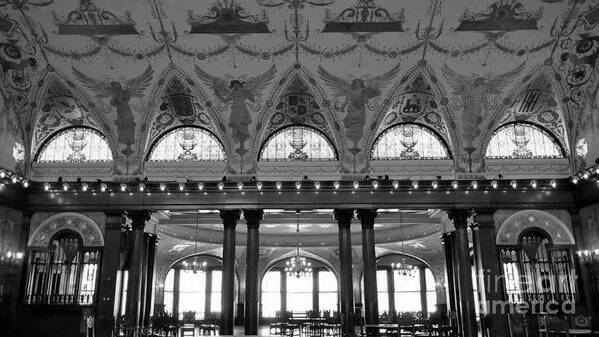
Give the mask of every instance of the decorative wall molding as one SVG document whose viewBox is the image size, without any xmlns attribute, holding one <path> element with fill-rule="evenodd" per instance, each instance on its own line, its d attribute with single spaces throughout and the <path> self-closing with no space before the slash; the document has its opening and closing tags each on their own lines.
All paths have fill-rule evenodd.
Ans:
<svg viewBox="0 0 599 337">
<path fill-rule="evenodd" d="M 526 229 L 537 228 L 546 232 L 551 238 L 553 244 L 562 245 L 574 245 L 575 241 L 571 231 L 565 223 L 554 215 L 540 210 L 526 210 L 519 211 L 509 216 L 500 226 L 496 238 L 496 245 L 518 245 L 518 239 L 521 233 Z"/>
<path fill-rule="evenodd" d="M 441 176 L 445 179 L 453 177 L 455 172 L 453 160 L 446 159 L 444 160 L 372 160 L 370 163 L 370 172 L 371 176 L 387 175 L 392 179 L 434 179 L 438 176 Z"/>
<path fill-rule="evenodd" d="M 89 247 L 104 247 L 104 238 L 101 230 L 94 220 L 80 213 L 67 212 L 53 215 L 42 222 L 34 231 L 30 236 L 28 242 L 28 247 L 48 247 L 51 239 L 53 235 L 62 230 L 71 230 L 76 232 L 82 237 L 84 246 Z"/>
<path fill-rule="evenodd" d="M 486 159 L 486 172 L 488 176 L 495 176 L 500 174 L 504 176 L 504 178 L 515 178 L 513 179 L 534 177 L 537 178 L 562 178 L 567 177 L 571 174 L 571 170 L 569 160 L 566 158 L 560 158 L 556 159 Z"/>
<path fill-rule="evenodd" d="M 62 177 L 66 181 L 74 181 L 78 178 L 80 178 L 84 181 L 95 181 L 96 179 L 100 179 L 109 181 L 113 180 L 114 172 L 113 168 L 114 164 L 111 162 L 103 162 L 99 163 L 32 163 L 31 172 L 31 179 L 35 181 L 56 181 L 57 177 Z"/>
<path fill-rule="evenodd" d="M 257 177 L 262 180 L 272 180 L 301 181 L 306 176 L 313 180 L 319 179 L 322 180 L 338 180 L 342 177 L 339 171 L 339 167 L 340 163 L 337 161 L 274 161 L 270 162 L 262 161 L 257 162 Z"/>
<path fill-rule="evenodd" d="M 151 180 L 160 181 L 173 181 L 179 179 L 201 180 L 212 181 L 220 180 L 227 170 L 227 163 L 223 161 L 207 161 L 203 162 L 146 162 L 145 165 L 144 175 Z"/>
</svg>

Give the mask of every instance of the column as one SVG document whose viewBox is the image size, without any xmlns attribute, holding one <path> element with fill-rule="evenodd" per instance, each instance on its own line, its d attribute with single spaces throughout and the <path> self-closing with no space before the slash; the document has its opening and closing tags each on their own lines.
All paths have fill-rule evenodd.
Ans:
<svg viewBox="0 0 599 337">
<path fill-rule="evenodd" d="M 368 209 L 359 209 L 357 212 L 357 218 L 361 221 L 362 233 L 362 249 L 363 257 L 364 279 L 365 324 L 378 324 L 378 319 L 379 315 L 378 310 L 378 303 L 376 254 L 375 253 L 375 245 L 374 222 L 377 215 L 376 210 Z"/>
<path fill-rule="evenodd" d="M 425 274 L 426 267 L 422 265 L 419 267 L 420 294 L 421 308 L 421 309 L 424 320 L 428 318 L 427 297 L 426 276 L 426 272 Z"/>
<path fill-rule="evenodd" d="M 340 268 L 340 294 L 341 302 L 342 334 L 344 336 L 355 336 L 353 316 L 354 305 L 353 300 L 352 258 L 351 235 L 350 228 L 353 215 L 353 210 L 349 209 L 335 209 L 334 213 L 335 218 L 338 222 L 339 232 L 339 246 Z"/>
<path fill-rule="evenodd" d="M 447 212 L 450 219 L 454 222 L 455 232 L 456 258 L 457 267 L 458 291 L 461 310 L 461 323 L 463 337 L 473 337 L 477 336 L 477 323 L 476 323 L 471 269 L 467 228 L 468 224 L 468 218 L 471 212 L 463 209 L 454 209 Z"/>
<path fill-rule="evenodd" d="M 590 278 L 589 269 L 586 264 L 579 259 L 575 259 L 574 265 L 578 265 L 578 272 L 580 277 L 577 285 L 579 289 L 582 289 L 582 295 L 579 290 L 578 297 L 579 295 L 578 301 L 582 300 L 584 306 L 588 312 L 593 311 L 593 303 L 597 303 L 593 299 L 592 289 L 590 283 Z M 570 211 L 572 223 L 573 233 L 576 245 L 576 250 L 583 250 L 587 248 L 583 239 L 584 235 L 582 228 L 582 225 L 579 212 L 576 208 Z"/>
<path fill-rule="evenodd" d="M 153 301 L 154 279 L 154 267 L 155 261 L 156 247 L 158 243 L 158 238 L 156 234 L 149 234 L 148 242 L 147 265 L 146 271 L 147 271 L 146 298 L 146 303 L 144 315 L 145 319 L 145 322 L 149 322 L 152 312 Z"/>
<path fill-rule="evenodd" d="M 474 224 L 471 226 L 475 250 L 475 265 L 478 271 L 477 278 L 482 311 L 485 315 L 485 324 L 490 333 L 490 336 L 497 337 L 509 336 L 508 327 L 507 316 L 503 313 L 495 311 L 505 307 L 505 293 L 503 287 L 503 278 L 496 245 L 495 232 L 495 225 L 493 217 L 494 210 L 477 210 L 474 216 Z"/>
<path fill-rule="evenodd" d="M 319 286 L 319 269 L 314 269 L 312 275 L 312 283 L 313 281 L 312 287 L 313 291 L 312 296 L 313 307 L 312 310 L 316 312 L 320 312 L 319 303 L 319 291 L 320 293 Z"/>
<path fill-rule="evenodd" d="M 120 263 L 121 255 L 122 234 L 125 230 L 123 226 L 123 212 L 116 212 L 106 213 L 105 235 L 104 246 L 98 286 L 98 302 L 96 312 L 96 334 L 99 336 L 110 336 L 114 325 L 114 312 L 117 275 Z"/>
<path fill-rule="evenodd" d="M 173 306 L 172 310 L 173 316 L 177 319 L 179 319 L 179 314 L 180 292 L 180 277 L 181 269 L 179 266 L 175 266 L 174 272 L 173 287 Z"/>
<path fill-rule="evenodd" d="M 449 299 L 449 312 L 455 315 L 456 311 L 456 303 L 454 282 L 453 261 L 453 242 L 452 238 L 449 233 L 442 233 L 441 241 L 444 247 L 445 261 L 446 274 L 447 286 L 447 295 Z"/>
<path fill-rule="evenodd" d="M 258 262 L 259 254 L 259 226 L 260 222 L 263 218 L 263 210 L 244 210 L 244 215 L 247 225 L 246 269 L 245 316 L 245 335 L 258 335 Z"/>
<path fill-rule="evenodd" d="M 128 282 L 126 304 L 126 314 L 128 317 L 128 327 L 134 329 L 139 329 L 141 326 L 141 320 L 143 297 L 146 294 L 142 292 L 145 277 L 142 273 L 144 262 L 144 251 L 145 239 L 144 228 L 151 215 L 146 211 L 132 211 L 127 213 L 132 222 L 131 224 L 133 231 L 130 259 L 128 265 Z"/>
<path fill-rule="evenodd" d="M 234 287 L 235 273 L 234 269 L 235 259 L 235 228 L 240 217 L 240 210 L 223 210 L 220 213 L 224 228 L 223 245 L 223 260 L 222 283 L 221 310 L 221 318 L 220 335 L 233 335 L 234 321 Z"/>
<path fill-rule="evenodd" d="M 10 297 L 8 317 L 9 321 L 6 333 L 10 336 L 17 335 L 19 317 L 19 305 L 25 296 L 25 291 L 27 280 L 28 257 L 27 250 L 27 246 L 29 235 L 32 212 L 27 210 L 22 212 L 18 245 L 16 250 L 23 252 L 24 256 L 20 264 L 15 271 L 15 274 L 9 285 Z"/>
</svg>

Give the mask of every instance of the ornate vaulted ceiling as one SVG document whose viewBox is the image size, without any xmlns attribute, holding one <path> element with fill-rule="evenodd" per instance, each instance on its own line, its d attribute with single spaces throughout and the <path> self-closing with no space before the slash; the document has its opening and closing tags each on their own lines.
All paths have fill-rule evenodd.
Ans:
<svg viewBox="0 0 599 337">
<path fill-rule="evenodd" d="M 106 135 L 114 154 L 114 176 L 143 176 L 144 160 L 151 144 L 166 130 L 178 125 L 199 125 L 213 132 L 222 141 L 228 158 L 226 171 L 232 174 L 254 174 L 259 148 L 269 134 L 288 124 L 308 124 L 326 133 L 337 148 L 340 160 L 337 171 L 348 174 L 368 172 L 371 146 L 386 126 L 403 121 L 415 121 L 435 129 L 449 145 L 456 172 L 486 172 L 484 150 L 494 129 L 509 121 L 531 121 L 556 134 L 570 158 L 570 172 L 591 164 L 599 154 L 598 76 L 599 40 L 599 3 L 591 0 L 531 0 L 520 3 L 511 0 L 429 1 L 254 0 L 250 1 L 140 0 L 119 1 L 63 0 L 0 0 L 1 128 L 0 166 L 28 174 L 36 151 L 56 131 L 72 125 L 91 126 Z M 280 97 L 293 90 L 305 90 L 318 108 L 307 116 L 294 111 L 278 111 Z"/>
</svg>

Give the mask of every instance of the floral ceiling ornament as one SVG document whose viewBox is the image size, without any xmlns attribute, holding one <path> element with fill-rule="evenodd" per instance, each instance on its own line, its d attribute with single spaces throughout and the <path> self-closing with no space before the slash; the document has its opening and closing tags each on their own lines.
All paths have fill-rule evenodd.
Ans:
<svg viewBox="0 0 599 337">
<path fill-rule="evenodd" d="M 253 15 L 247 14 L 245 9 L 234 0 L 220 0 L 210 9 L 213 15 L 203 15 L 199 16 L 194 14 L 192 10 L 188 10 L 188 23 L 191 25 L 190 34 L 239 34 L 262 33 L 270 33 L 268 26 L 269 21 L 264 10 L 260 18 Z"/>
<path fill-rule="evenodd" d="M 96 6 L 93 0 L 79 0 L 79 7 L 71 11 L 64 18 L 60 18 L 53 10 L 54 21 L 58 27 L 58 34 L 63 35 L 103 35 L 107 36 L 114 35 L 140 34 L 135 30 L 135 23 L 132 18 L 130 12 L 126 11 L 123 16 L 119 17 L 111 12 Z"/>
<path fill-rule="evenodd" d="M 542 10 L 540 9 L 534 12 L 529 12 L 525 11 L 521 3 L 516 0 L 500 0 L 490 5 L 486 12 L 478 13 L 472 13 L 467 9 L 460 19 L 460 23 L 455 31 L 506 31 L 529 30 L 538 30 L 538 21 L 542 15 Z"/>
<path fill-rule="evenodd" d="M 405 22 L 404 9 L 397 13 L 391 14 L 386 8 L 376 5 L 374 0 L 358 0 L 357 4 L 342 11 L 338 14 L 333 14 L 328 8 L 325 15 L 325 26 L 322 32 L 339 32 L 343 33 L 358 32 L 404 32 L 403 23 Z"/>
</svg>

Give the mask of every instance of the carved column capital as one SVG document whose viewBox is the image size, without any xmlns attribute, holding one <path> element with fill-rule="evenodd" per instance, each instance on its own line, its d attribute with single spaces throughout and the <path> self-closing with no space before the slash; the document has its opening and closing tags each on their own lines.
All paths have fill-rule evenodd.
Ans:
<svg viewBox="0 0 599 337">
<path fill-rule="evenodd" d="M 357 212 L 357 217 L 361 222 L 362 228 L 365 229 L 373 229 L 374 225 L 375 218 L 377 217 L 377 210 L 375 209 L 358 209 Z"/>
<path fill-rule="evenodd" d="M 473 219 L 473 223 L 471 227 L 473 230 L 477 230 L 481 228 L 495 228 L 495 221 L 493 216 L 496 210 L 488 209 L 475 209 L 472 213 Z"/>
<path fill-rule="evenodd" d="M 133 211 L 129 211 L 127 212 L 127 216 L 131 219 L 132 223 L 132 228 L 135 230 L 143 230 L 146 224 L 147 223 L 145 222 L 150 220 L 150 212 L 145 210 L 137 210 Z"/>
<path fill-rule="evenodd" d="M 248 229 L 255 229 L 259 228 L 260 223 L 263 219 L 264 217 L 264 213 L 262 209 L 246 209 L 242 211 L 247 224 Z"/>
<path fill-rule="evenodd" d="M 225 228 L 225 229 L 230 228 L 235 228 L 237 223 L 239 220 L 241 215 L 241 211 L 237 209 L 233 210 L 221 210 L 220 213 L 221 219 L 223 220 L 223 224 Z"/>
<path fill-rule="evenodd" d="M 455 228 L 458 229 L 463 229 L 467 228 L 468 220 L 468 219 L 471 215 L 471 210 L 467 209 L 452 209 L 447 211 L 448 216 L 450 220 L 452 220 Z"/>
<path fill-rule="evenodd" d="M 354 215 L 354 213 L 353 209 L 335 209 L 334 212 L 334 216 L 335 220 L 337 220 L 339 228 L 340 229 L 345 228 L 349 228 Z"/>
<path fill-rule="evenodd" d="M 124 212 L 122 211 L 106 211 L 108 212 L 104 212 L 106 217 L 106 221 L 105 228 L 107 230 L 122 230 L 125 224 L 124 219 Z"/>
</svg>

